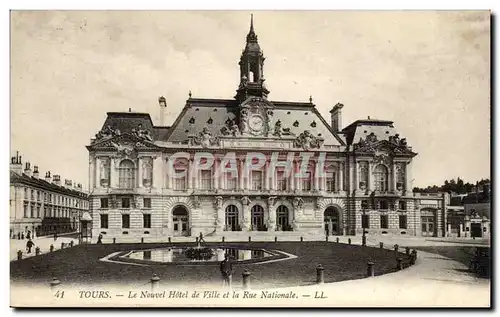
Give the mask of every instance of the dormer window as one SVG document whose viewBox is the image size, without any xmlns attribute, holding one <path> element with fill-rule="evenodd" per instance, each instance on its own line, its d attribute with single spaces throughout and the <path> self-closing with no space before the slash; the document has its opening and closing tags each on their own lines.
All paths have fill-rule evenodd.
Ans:
<svg viewBox="0 0 500 317">
<path fill-rule="evenodd" d="M 195 121 L 194 117 L 191 117 L 189 121 L 190 124 L 194 124 L 195 122 Z"/>
<path fill-rule="evenodd" d="M 299 122 L 296 120 L 293 124 L 294 127 L 299 127 Z"/>
<path fill-rule="evenodd" d="M 309 125 L 314 128 L 315 126 L 316 128 L 316 124 L 317 125 L 315 121 L 314 121 Z"/>
<path fill-rule="evenodd" d="M 211 118 L 209 118 L 207 122 L 208 124 L 212 124 L 213 123 L 213 119 Z"/>
</svg>

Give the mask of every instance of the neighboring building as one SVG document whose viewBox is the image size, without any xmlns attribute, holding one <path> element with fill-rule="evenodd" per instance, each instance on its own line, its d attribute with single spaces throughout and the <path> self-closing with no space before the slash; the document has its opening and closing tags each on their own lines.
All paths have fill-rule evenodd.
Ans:
<svg viewBox="0 0 500 317">
<path fill-rule="evenodd" d="M 469 238 L 476 237 L 489 238 L 491 230 L 490 221 L 491 217 L 490 213 L 491 203 L 491 197 L 490 190 L 491 184 L 485 184 L 485 185 L 474 188 L 472 192 L 465 194 L 452 194 L 450 206 L 448 206 L 448 231 L 450 236 L 457 237 L 464 237 Z"/>
<path fill-rule="evenodd" d="M 115 238 L 119 241 L 164 241 L 170 236 L 195 236 L 199 234 L 247 238 L 249 234 L 291 237 L 298 235 L 324 237 L 325 233 L 332 235 L 360 235 L 364 229 L 369 234 L 444 236 L 446 228 L 445 196 L 441 195 L 412 195 L 412 160 L 417 155 L 395 129 L 392 121 L 369 119 L 360 120 L 342 128 L 342 104 L 338 103 L 331 109 L 331 124 L 327 123 L 310 98 L 308 102 L 270 101 L 264 77 L 264 59 L 252 23 L 239 63 L 240 81 L 234 99 L 205 99 L 189 97 L 185 106 L 171 127 L 154 125 L 149 114 L 132 112 L 109 112 L 101 130 L 89 144 L 92 233 L 94 238 L 101 234 L 107 239 Z M 292 170 L 298 171 L 307 154 L 311 157 L 302 176 L 289 175 L 285 166 L 270 169 L 273 158 L 289 162 Z M 245 170 L 246 156 L 255 152 L 264 154 L 263 166 L 252 170 Z M 197 170 L 191 168 L 202 152 L 214 156 L 214 166 Z M 222 167 L 235 168 L 236 173 L 214 173 Z M 166 107 L 166 99 L 160 96 L 159 102 L 161 114 Z M 254 157 L 250 162 L 258 163 L 261 158 Z M 172 175 L 186 172 L 178 179 Z"/>
<path fill-rule="evenodd" d="M 61 185 L 60 175 L 51 176 L 50 171 L 46 173 L 45 178 L 40 178 L 38 167 L 34 166 L 32 171 L 30 163 L 26 162 L 24 170 L 21 156 L 17 155 L 11 158 L 10 167 L 10 238 L 18 238 L 23 232 L 25 236 L 28 231 L 35 232 L 36 236 L 41 236 L 56 233 L 79 231 L 81 212 L 88 210 L 88 195 L 82 191 L 82 184 L 74 184 L 69 180 L 65 180 L 65 186 Z"/>
</svg>

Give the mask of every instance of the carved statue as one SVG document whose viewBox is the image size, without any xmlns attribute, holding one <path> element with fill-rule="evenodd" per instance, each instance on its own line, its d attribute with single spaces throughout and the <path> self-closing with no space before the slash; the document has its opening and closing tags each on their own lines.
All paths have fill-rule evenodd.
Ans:
<svg viewBox="0 0 500 317">
<path fill-rule="evenodd" d="M 303 199 L 299 197 L 295 197 L 293 201 L 293 205 L 294 209 L 301 209 L 303 206 Z"/>
<path fill-rule="evenodd" d="M 272 196 L 268 198 L 268 203 L 269 207 L 273 207 L 275 205 L 277 197 L 276 196 Z"/>
<path fill-rule="evenodd" d="M 249 205 L 251 202 L 249 198 L 247 197 L 249 196 L 243 196 L 241 199 L 243 205 Z"/>
<path fill-rule="evenodd" d="M 275 124 L 273 135 L 279 137 L 280 137 L 283 135 L 292 135 L 294 134 L 290 132 L 290 128 L 284 128 L 283 129 L 281 120 L 278 120 Z"/>
<path fill-rule="evenodd" d="M 216 209 L 218 209 L 222 208 L 223 200 L 222 196 L 216 196 L 215 199 L 214 204 Z"/>
<path fill-rule="evenodd" d="M 120 131 L 118 129 L 114 129 L 109 125 L 107 126 L 96 134 L 95 136 L 96 140 L 107 139 L 112 138 L 112 137 L 121 135 Z"/>
<path fill-rule="evenodd" d="M 231 127 L 231 135 L 234 136 L 240 136 L 240 131 L 237 124 L 233 122 L 233 123 Z"/>
<path fill-rule="evenodd" d="M 377 137 L 372 131 L 366 138 L 366 142 L 371 143 L 377 142 Z"/>
<path fill-rule="evenodd" d="M 153 140 L 151 136 L 149 131 L 142 128 L 142 124 L 139 124 L 137 129 L 132 129 L 132 134 L 135 135 L 135 136 L 145 140 L 150 141 L 152 142 Z"/>
<path fill-rule="evenodd" d="M 215 137 L 213 137 L 211 133 L 208 130 L 208 128 L 204 127 L 202 131 L 196 136 L 192 139 L 192 143 L 195 145 L 200 145 L 205 148 L 210 146 L 213 145 L 219 145 L 219 138 Z"/>
<path fill-rule="evenodd" d="M 281 137 L 282 133 L 282 127 L 281 120 L 278 120 L 275 124 L 274 132 L 273 134 L 274 136 Z"/>
<path fill-rule="evenodd" d="M 316 200 L 315 208 L 318 209 L 320 209 L 323 202 L 323 198 L 319 197 Z"/>
<path fill-rule="evenodd" d="M 193 206 L 196 210 L 197 209 L 200 207 L 200 203 L 199 198 L 198 196 L 193 196 L 192 201 Z"/>
<path fill-rule="evenodd" d="M 307 150 L 311 148 L 320 148 L 325 140 L 323 139 L 315 136 L 311 134 L 309 130 L 306 130 L 302 133 L 295 139 L 294 143 L 294 147 L 301 147 L 305 150 Z"/>
<path fill-rule="evenodd" d="M 241 79 L 241 86 L 244 87 L 247 85 L 248 81 L 248 79 L 246 75 L 244 74 Z"/>
<path fill-rule="evenodd" d="M 243 109 L 241 110 L 240 123 L 240 132 L 245 132 L 249 129 L 247 129 L 248 111 L 247 109 Z"/>
</svg>

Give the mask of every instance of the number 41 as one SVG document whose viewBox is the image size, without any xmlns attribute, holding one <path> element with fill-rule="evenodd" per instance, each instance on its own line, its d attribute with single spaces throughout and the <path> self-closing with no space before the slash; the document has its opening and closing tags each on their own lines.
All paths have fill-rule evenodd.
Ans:
<svg viewBox="0 0 500 317">
<path fill-rule="evenodd" d="M 64 296 L 64 291 L 57 291 L 54 296 L 57 298 L 61 298 L 61 300 Z"/>
</svg>

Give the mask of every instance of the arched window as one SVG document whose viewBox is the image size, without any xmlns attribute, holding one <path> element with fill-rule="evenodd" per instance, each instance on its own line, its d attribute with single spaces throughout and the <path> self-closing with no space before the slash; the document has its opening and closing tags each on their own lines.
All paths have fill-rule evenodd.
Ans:
<svg viewBox="0 0 500 317">
<path fill-rule="evenodd" d="M 135 186 L 135 166 L 133 162 L 129 160 L 124 160 L 120 162 L 119 167 L 119 187 L 122 188 L 134 188 Z"/>
<path fill-rule="evenodd" d="M 276 230 L 279 231 L 291 231 L 292 229 L 289 223 L 289 210 L 286 206 L 282 205 L 281 205 L 277 208 L 276 215 L 276 222 L 277 226 Z"/>
<path fill-rule="evenodd" d="M 379 164 L 375 169 L 374 171 L 375 189 L 376 190 L 381 191 L 383 192 L 388 190 L 388 173 L 387 168 L 383 165 Z"/>
</svg>

